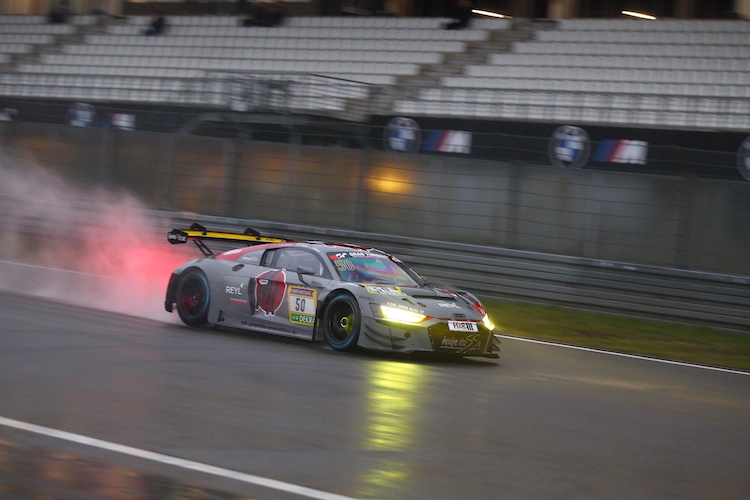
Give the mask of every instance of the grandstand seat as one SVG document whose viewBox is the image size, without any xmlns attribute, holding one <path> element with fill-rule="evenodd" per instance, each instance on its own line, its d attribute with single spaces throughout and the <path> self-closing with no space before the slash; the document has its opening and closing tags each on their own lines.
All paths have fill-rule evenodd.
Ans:
<svg viewBox="0 0 750 500">
<path fill-rule="evenodd" d="M 104 29 L 87 29 L 98 22 L 96 16 L 75 16 L 75 22 L 60 27 L 47 24 L 44 16 L 0 16 L 0 62 L 12 60 L 15 54 L 33 53 L 35 44 L 51 44 L 61 36 L 78 31 L 85 34 L 81 40 L 61 43 L 58 50 L 45 52 L 35 61 L 25 61 L 16 67 L 17 74 L 29 79 L 29 85 L 9 85 L 8 80 L 0 81 L 4 94 L 43 97 L 81 95 L 82 81 L 95 90 L 87 96 L 93 99 L 118 97 L 140 101 L 201 102 L 201 91 L 179 92 L 170 79 L 210 78 L 227 81 L 237 72 L 282 72 L 288 76 L 304 73 L 320 74 L 338 93 L 296 94 L 297 104 L 325 111 L 342 110 L 346 100 L 368 95 L 368 85 L 393 85 L 399 77 L 418 75 L 421 65 L 439 64 L 447 53 L 464 51 L 472 44 L 490 39 L 488 31 L 509 29 L 512 20 L 476 19 L 468 30 L 441 30 L 442 18 L 293 17 L 281 27 L 265 30 L 242 27 L 238 16 L 169 16 L 167 34 L 150 38 L 141 35 L 151 16 L 129 16 L 124 23 L 111 24 Z M 447 114 L 451 116 L 545 120 L 580 120 L 597 123 L 714 128 L 726 128 L 728 122 L 745 125 L 750 96 L 750 34 L 747 22 L 663 20 L 651 22 L 606 19 L 558 20 L 554 28 L 538 31 L 531 40 L 514 42 L 509 52 L 488 55 L 486 62 L 466 64 L 462 74 L 442 77 L 436 87 L 394 98 L 394 111 L 407 110 L 424 115 Z M 230 100 L 216 97 L 223 88 L 218 84 L 203 96 L 206 105 L 226 105 Z M 351 87 L 345 80 L 357 81 L 359 87 Z M 68 74 L 83 80 L 66 80 Z"/>
</svg>

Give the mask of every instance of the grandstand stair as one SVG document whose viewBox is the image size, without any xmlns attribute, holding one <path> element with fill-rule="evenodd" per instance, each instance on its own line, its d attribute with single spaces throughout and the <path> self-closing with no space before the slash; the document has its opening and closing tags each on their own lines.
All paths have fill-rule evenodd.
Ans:
<svg viewBox="0 0 750 500">
<path fill-rule="evenodd" d="M 85 24 L 77 24 L 73 23 L 74 29 L 73 33 L 67 34 L 55 35 L 51 43 L 33 44 L 30 52 L 14 54 L 10 62 L 3 66 L 10 70 L 15 70 L 20 64 L 29 63 L 36 63 L 40 61 L 42 56 L 46 54 L 56 54 L 63 53 L 63 49 L 65 45 L 83 43 L 87 35 L 99 34 L 105 32 L 107 24 L 114 21 L 116 18 L 109 16 L 97 16 L 97 22 Z"/>
<path fill-rule="evenodd" d="M 549 29 L 554 25 L 548 22 L 542 22 L 525 19 L 515 19 L 509 29 L 489 30 L 489 40 L 467 42 L 465 51 L 456 53 L 445 53 L 442 63 L 423 65 L 418 75 L 404 75 L 397 79 L 398 84 L 413 85 L 438 85 L 444 76 L 459 76 L 464 74 L 466 65 L 486 64 L 489 55 L 510 52 L 515 42 L 532 40 L 537 30 L 544 29 Z"/>
</svg>

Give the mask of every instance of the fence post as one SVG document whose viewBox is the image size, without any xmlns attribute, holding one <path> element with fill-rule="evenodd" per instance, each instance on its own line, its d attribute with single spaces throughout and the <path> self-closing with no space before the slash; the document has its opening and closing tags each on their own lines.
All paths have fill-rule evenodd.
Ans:
<svg viewBox="0 0 750 500">
<path fill-rule="evenodd" d="M 8 137 L 10 133 L 9 134 L 10 125 L 8 122 L 0 121 L 0 152 L 1 152 L 7 155 L 9 151 L 8 150 L 9 141 Z"/>
<path fill-rule="evenodd" d="M 114 162 L 116 135 L 116 131 L 109 129 L 101 130 L 101 138 L 99 154 L 99 166 L 98 179 L 99 183 L 110 188 L 114 177 Z"/>
<path fill-rule="evenodd" d="M 173 136 L 164 134 L 159 135 L 159 147 L 157 161 L 157 177 L 161 192 L 161 196 L 165 203 L 171 205 L 175 201 L 171 198 L 173 190 L 171 185 L 172 181 L 172 171 L 171 167 L 173 146 L 174 148 Z"/>
<path fill-rule="evenodd" d="M 604 185 L 603 174 L 596 172 L 591 172 L 590 176 L 580 172 L 576 172 L 581 178 L 588 177 L 588 199 L 590 200 L 588 204 L 588 214 L 583 215 L 587 217 L 586 230 L 586 238 L 583 251 L 583 256 L 588 258 L 595 259 L 599 259 L 599 244 L 602 238 L 602 202 L 600 194 L 601 190 L 600 186 Z"/>
<path fill-rule="evenodd" d="M 520 174 L 521 166 L 514 162 L 510 167 L 510 182 L 508 188 L 508 211 L 507 218 L 508 220 L 506 238 L 505 236 L 504 246 L 508 248 L 518 248 L 518 213 L 520 194 L 520 183 L 521 185 Z"/>
<path fill-rule="evenodd" d="M 691 233 L 692 217 L 692 203 L 694 175 L 682 176 L 679 186 L 679 200 L 678 223 L 675 245 L 675 251 L 674 266 L 678 268 L 686 268 L 689 261 L 689 245 Z"/>
<path fill-rule="evenodd" d="M 227 215 L 234 216 L 240 212 L 240 183 L 242 164 L 242 155 L 245 141 L 248 139 L 248 134 L 242 129 L 234 140 L 228 142 L 228 161 L 226 167 L 226 178 L 224 188 L 224 201 L 222 209 Z"/>
<path fill-rule="evenodd" d="M 301 194 L 304 194 L 304 189 L 300 189 L 300 175 L 302 171 L 301 161 L 302 159 L 302 138 L 300 133 L 295 130 L 290 132 L 289 139 L 286 145 L 287 150 L 286 159 L 287 163 L 285 196 L 286 200 L 284 206 L 285 210 L 284 217 L 284 221 L 293 221 L 298 220 L 297 210 L 307 210 L 308 208 L 304 202 L 300 208 L 299 198 Z"/>
<path fill-rule="evenodd" d="M 354 225 L 356 230 L 363 231 L 368 227 L 367 220 L 367 190 L 366 181 L 369 171 L 370 164 L 372 160 L 371 148 L 369 145 L 361 150 L 354 175 L 356 175 L 356 188 L 354 207 Z"/>
<path fill-rule="evenodd" d="M 238 169 L 238 154 L 239 146 L 237 140 L 227 139 L 222 140 L 222 164 L 224 172 L 220 196 L 219 211 L 225 215 L 229 216 L 237 212 L 233 212 L 232 193 L 232 187 L 235 182 Z"/>
</svg>

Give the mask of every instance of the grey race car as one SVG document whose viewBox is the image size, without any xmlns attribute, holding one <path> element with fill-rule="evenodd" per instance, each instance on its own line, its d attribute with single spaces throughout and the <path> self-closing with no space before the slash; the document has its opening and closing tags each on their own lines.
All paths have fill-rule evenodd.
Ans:
<svg viewBox="0 0 750 500">
<path fill-rule="evenodd" d="M 189 326 L 220 325 L 315 341 L 324 339 L 335 350 L 348 351 L 357 348 L 408 353 L 422 351 L 461 356 L 477 356 L 497 358 L 499 340 L 493 335 L 493 326 L 481 302 L 469 292 L 432 288 L 418 275 L 397 258 L 379 250 L 352 245 L 317 242 L 295 242 L 262 236 L 249 229 L 244 233 L 210 232 L 195 223 L 190 229 L 173 229 L 167 238 L 173 243 L 195 242 L 205 256 L 187 262 L 173 272 L 167 290 L 165 308 L 170 312 L 176 309 L 182 321 Z M 215 254 L 204 244 L 205 240 L 219 240 L 252 245 Z"/>
</svg>

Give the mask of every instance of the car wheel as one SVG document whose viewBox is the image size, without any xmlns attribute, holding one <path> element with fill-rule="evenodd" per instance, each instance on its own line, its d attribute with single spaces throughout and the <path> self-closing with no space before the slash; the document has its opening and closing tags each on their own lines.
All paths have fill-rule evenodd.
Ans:
<svg viewBox="0 0 750 500">
<path fill-rule="evenodd" d="M 177 289 L 176 299 L 177 311 L 182 321 L 189 326 L 201 326 L 207 322 L 210 300 L 210 289 L 207 277 L 204 272 L 198 269 L 192 269 L 185 274 L 181 279 Z"/>
<path fill-rule="evenodd" d="M 349 351 L 356 348 L 361 326 L 361 314 L 358 303 L 355 298 L 348 294 L 342 294 L 333 298 L 326 307 L 322 323 L 326 340 L 330 347 L 336 350 Z"/>
</svg>

